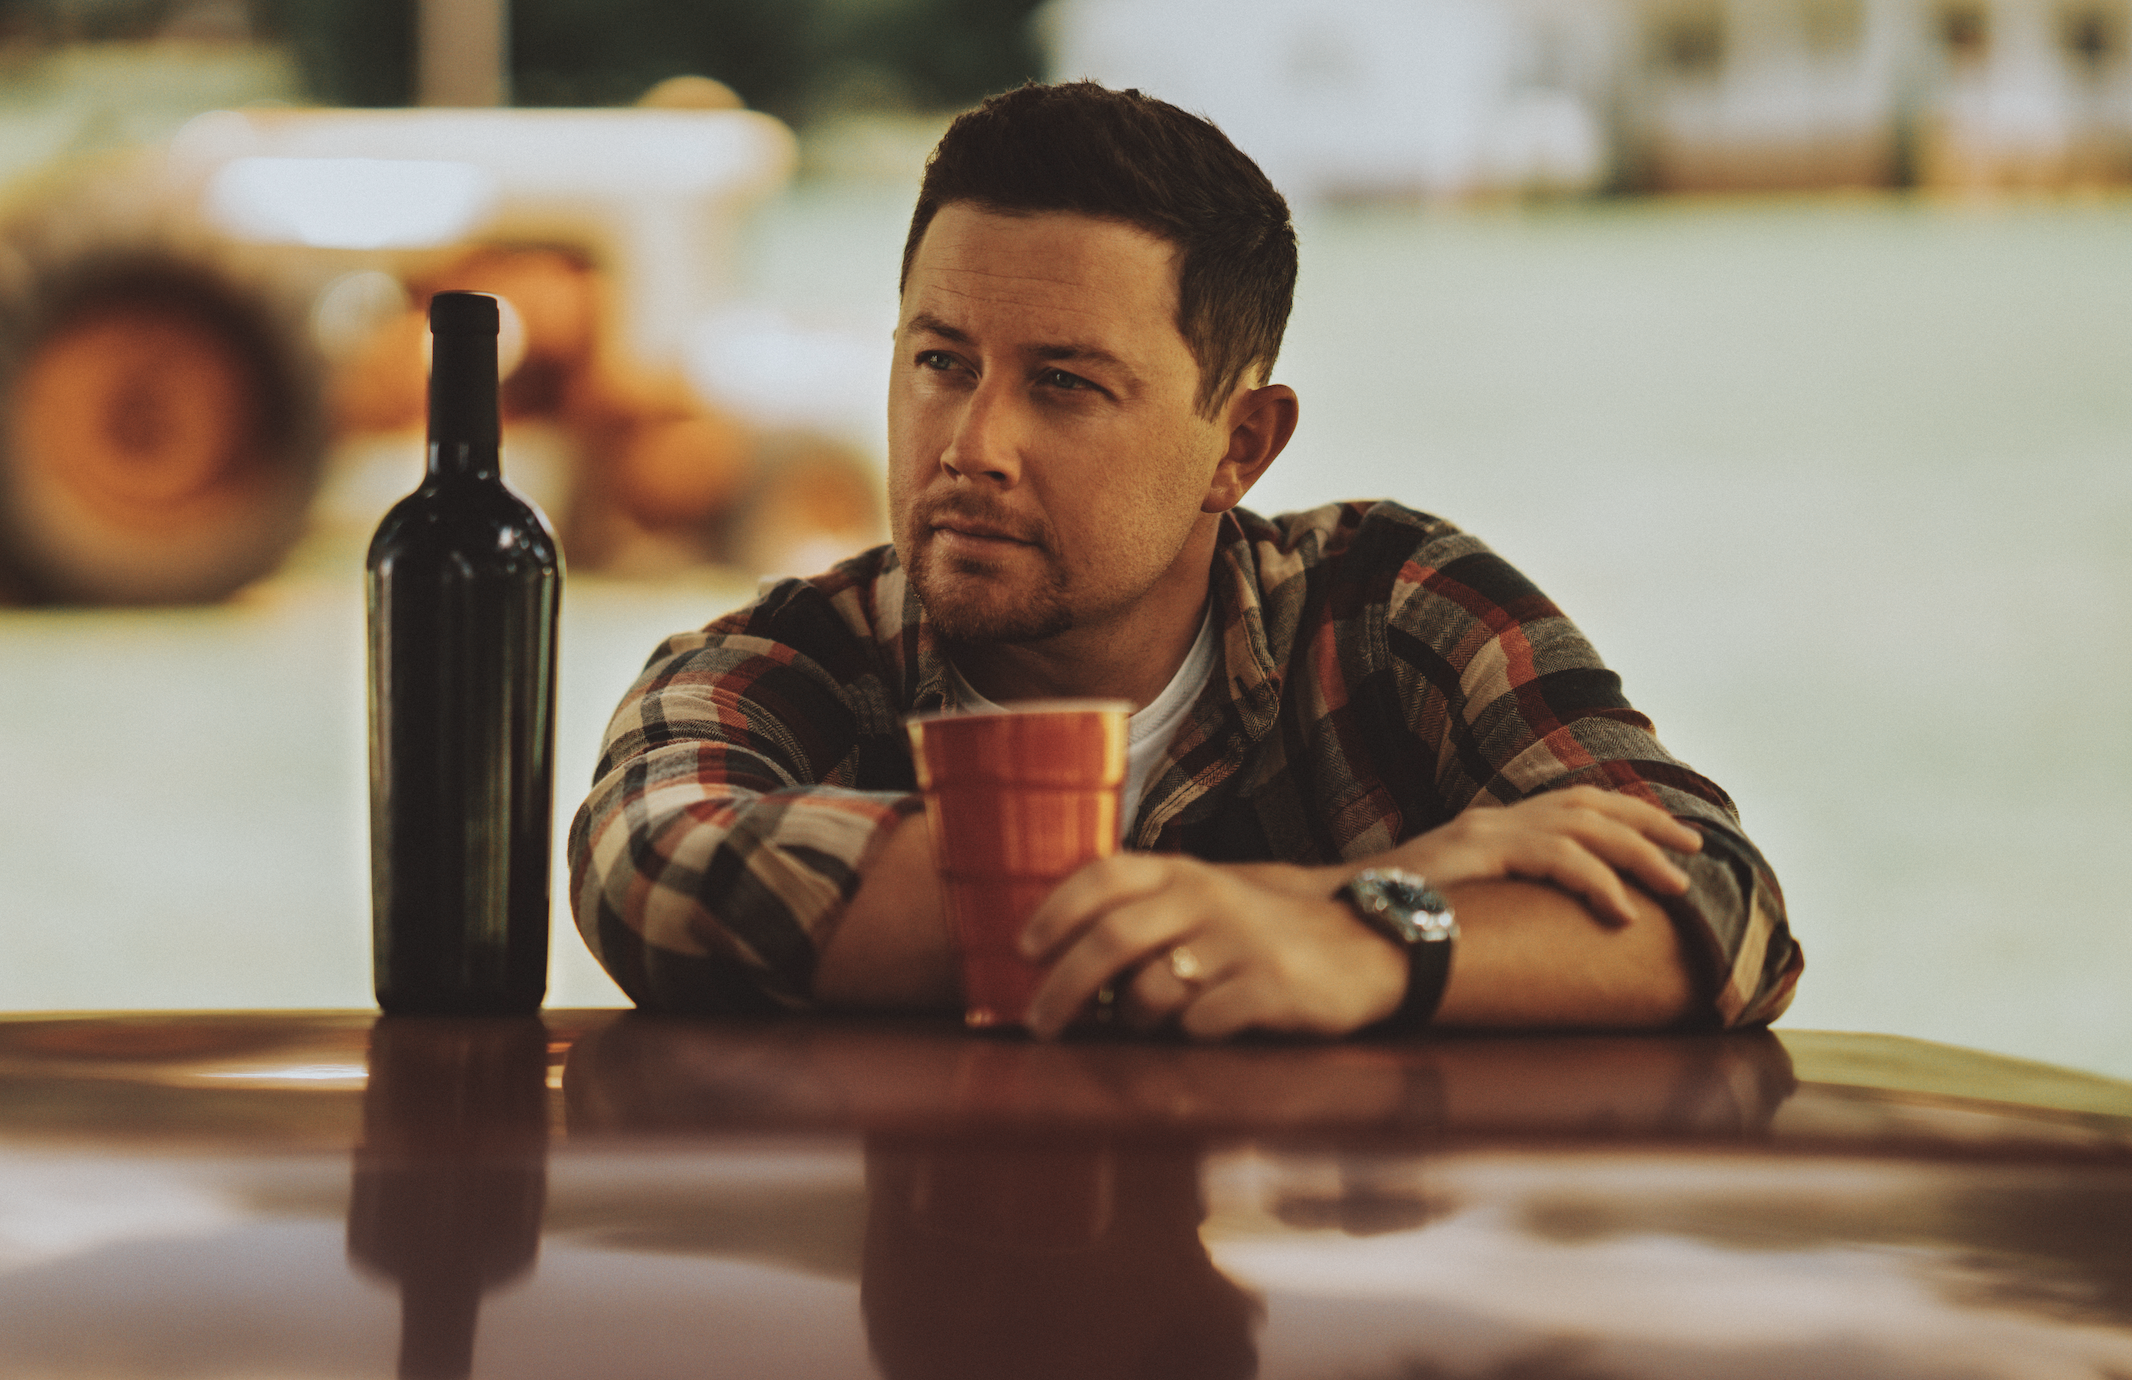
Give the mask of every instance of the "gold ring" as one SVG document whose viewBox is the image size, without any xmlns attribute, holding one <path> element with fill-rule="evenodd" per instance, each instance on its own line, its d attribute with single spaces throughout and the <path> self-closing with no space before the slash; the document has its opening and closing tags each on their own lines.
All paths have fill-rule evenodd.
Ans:
<svg viewBox="0 0 2132 1380">
<path fill-rule="evenodd" d="M 1175 978 L 1187 985 L 1195 984 L 1203 977 L 1204 969 L 1196 955 L 1187 946 L 1179 945 L 1168 950 L 1167 965 Z"/>
</svg>

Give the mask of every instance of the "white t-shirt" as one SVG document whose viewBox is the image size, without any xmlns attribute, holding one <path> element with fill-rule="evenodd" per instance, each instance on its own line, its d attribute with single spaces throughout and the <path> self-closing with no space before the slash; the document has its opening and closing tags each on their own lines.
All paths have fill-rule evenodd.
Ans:
<svg viewBox="0 0 2132 1380">
<path fill-rule="evenodd" d="M 1129 832 L 1145 790 L 1215 667 L 1219 648 L 1210 606 L 1191 649 L 1170 682 L 1154 700 L 1130 716 L 1128 728 L 1127 774 L 1120 797 L 1120 832 Z M 956 701 L 973 709 L 996 709 L 1001 707 L 975 691 L 950 662 L 948 672 Z"/>
</svg>

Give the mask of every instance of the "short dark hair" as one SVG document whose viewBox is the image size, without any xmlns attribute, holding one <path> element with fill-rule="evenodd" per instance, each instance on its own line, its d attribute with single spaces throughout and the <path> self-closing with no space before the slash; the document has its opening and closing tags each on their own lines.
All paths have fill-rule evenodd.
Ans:
<svg viewBox="0 0 2132 1380">
<path fill-rule="evenodd" d="M 1209 418 L 1254 365 L 1269 372 L 1278 354 L 1293 297 L 1297 268 L 1296 242 L 1285 201 L 1257 165 L 1209 121 L 1135 90 L 1113 91 L 1090 81 L 1028 85 L 993 97 L 955 120 L 928 159 L 903 256 L 899 289 L 906 284 L 918 246 L 938 210 L 958 201 L 1002 213 L 1066 212 L 1132 224 L 1176 246 L 1179 258 L 1177 326 L 1200 368 L 1198 410 Z"/>
</svg>

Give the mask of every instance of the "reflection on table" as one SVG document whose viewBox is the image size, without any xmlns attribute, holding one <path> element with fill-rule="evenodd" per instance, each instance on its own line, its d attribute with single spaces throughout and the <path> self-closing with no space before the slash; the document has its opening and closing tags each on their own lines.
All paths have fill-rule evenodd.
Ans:
<svg viewBox="0 0 2132 1380">
<path fill-rule="evenodd" d="M 440 1022 L 388 1017 L 378 1020 L 370 1039 L 362 1143 L 357 1147 L 348 1216 L 348 1257 L 399 1286 L 402 1314 L 398 1374 L 411 1380 L 446 1380 L 471 1374 L 480 1298 L 486 1291 L 529 1274 L 537 1255 L 545 1200 L 547 1042 L 545 1029 L 535 1018 Z"/>
<path fill-rule="evenodd" d="M 311 1014 L 0 1019 L 0 1376 L 335 1376 L 1438 1377 L 2119 1375 L 2132 1363 L 2132 1085 L 1915 1042 L 1865 1036 L 1552 1037 L 1220 1046 L 1089 1040 L 1044 1046 L 922 1022 L 680 1022 L 612 1012 L 555 1012 L 515 1023 Z"/>
</svg>

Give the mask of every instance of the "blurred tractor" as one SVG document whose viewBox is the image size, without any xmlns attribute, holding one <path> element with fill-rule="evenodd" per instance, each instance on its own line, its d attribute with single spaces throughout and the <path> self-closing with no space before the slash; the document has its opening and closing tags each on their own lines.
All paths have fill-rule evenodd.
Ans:
<svg viewBox="0 0 2132 1380">
<path fill-rule="evenodd" d="M 216 599 L 274 568 L 298 538 L 317 482 L 322 444 L 315 372 L 272 306 L 210 261 L 145 248 L 91 253 L 36 274 L 14 300 L 1 367 L 8 377 L 4 439 L 0 439 L 0 587 L 27 601 L 107 604 L 196 602 Z"/>
<path fill-rule="evenodd" d="M 424 413 L 426 298 L 441 289 L 493 291 L 507 303 L 503 351 L 506 474 L 536 481 L 575 568 L 657 573 L 699 560 L 781 571 L 831 558 L 877 540 L 882 521 L 872 465 L 847 445 L 805 431 L 760 429 L 712 404 L 683 368 L 692 334 L 728 296 L 725 274 L 741 212 L 790 174 L 793 139 L 775 119 L 726 105 L 715 83 L 682 80 L 650 107 L 631 110 L 225 111 L 197 118 L 164 148 L 71 170 L 33 190 L 0 225 L 0 594 L 35 602 L 180 604 L 216 600 L 276 567 L 303 533 L 330 456 L 389 455 L 398 491 L 415 483 Z"/>
</svg>

